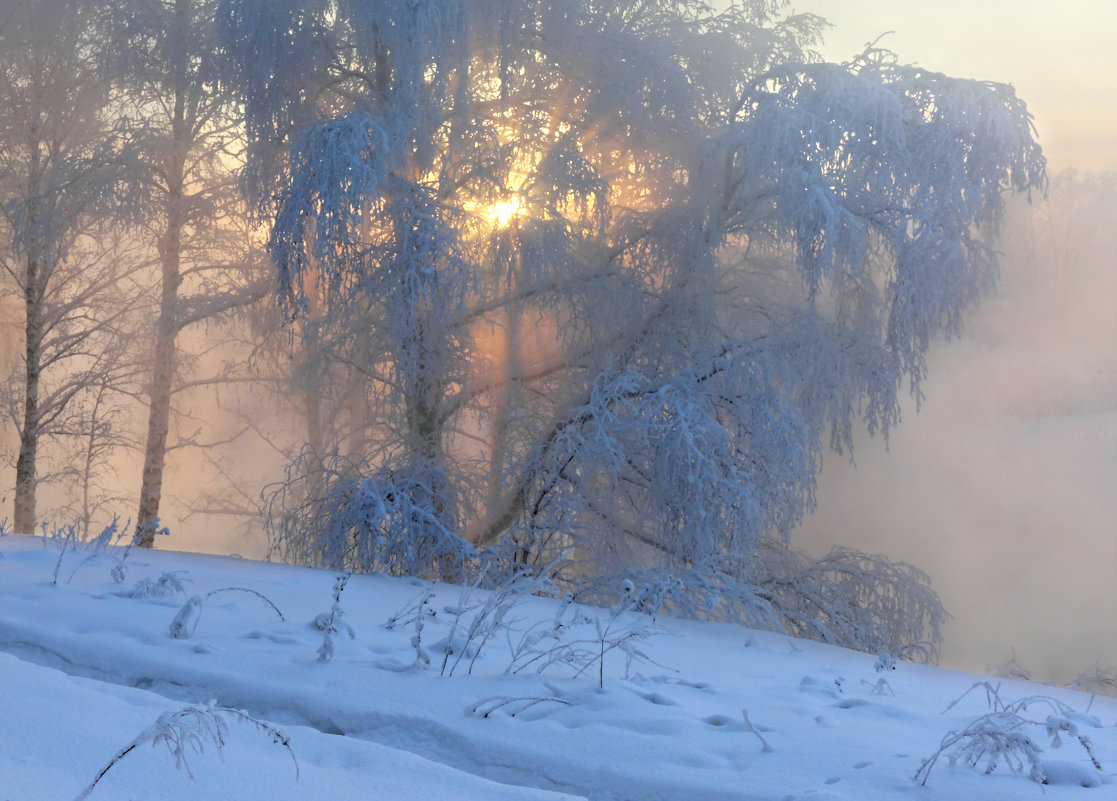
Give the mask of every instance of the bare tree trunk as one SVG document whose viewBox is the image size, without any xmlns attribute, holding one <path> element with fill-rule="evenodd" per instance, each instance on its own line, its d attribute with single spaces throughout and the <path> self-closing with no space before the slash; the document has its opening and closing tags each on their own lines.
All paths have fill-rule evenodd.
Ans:
<svg viewBox="0 0 1117 801">
<path fill-rule="evenodd" d="M 140 497 L 136 523 L 137 545 L 149 548 L 154 546 L 155 524 L 159 514 L 169 426 L 172 388 L 177 360 L 176 339 L 179 328 L 177 318 L 181 281 L 181 237 L 184 215 L 185 158 L 190 134 L 185 119 L 185 88 L 181 80 L 175 84 L 171 137 L 171 152 L 167 172 L 166 227 L 159 243 L 161 267 L 161 300 L 155 335 L 154 361 L 149 396 L 149 419 Z M 176 5 L 176 10 L 183 14 L 181 2 Z"/>
<path fill-rule="evenodd" d="M 178 254 L 176 250 L 173 257 L 163 254 L 163 287 L 160 317 L 157 323 L 152 378 L 149 393 L 149 421 L 138 513 L 136 526 L 140 539 L 137 543 L 142 547 L 152 547 L 154 542 L 154 525 L 159 516 L 163 476 L 169 427 L 171 390 L 175 369 L 176 354 L 174 314 L 177 299 L 178 277 Z"/>
<path fill-rule="evenodd" d="M 37 479 L 36 462 L 40 422 L 40 416 L 38 407 L 42 334 L 39 319 L 38 265 L 32 257 L 28 262 L 27 286 L 25 295 L 26 305 L 26 347 L 25 351 L 26 369 L 24 419 L 20 434 L 20 444 L 17 462 L 14 504 L 14 530 L 19 533 L 32 534 L 36 527 L 36 499 Z"/>
<path fill-rule="evenodd" d="M 25 381 L 24 418 L 20 433 L 20 446 L 17 460 L 13 518 L 14 530 L 19 533 L 32 534 L 36 527 L 37 451 L 40 425 L 39 394 L 43 340 L 42 307 L 45 278 L 39 259 L 38 240 L 35 230 L 37 223 L 36 195 L 39 190 L 39 175 L 41 164 L 39 147 L 36 141 L 32 146 L 28 175 L 30 179 L 29 191 L 28 226 L 30 241 L 26 243 L 26 271 L 23 292 L 25 304 Z"/>
<path fill-rule="evenodd" d="M 176 349 L 178 292 L 181 283 L 180 266 L 180 246 L 181 220 L 177 208 L 176 198 L 172 196 L 169 202 L 167 228 L 160 244 L 162 283 L 160 311 L 155 334 L 154 361 L 149 396 L 149 420 L 136 529 L 141 547 L 153 547 L 155 523 L 159 515 L 170 415 L 172 387 L 177 359 Z M 178 187 L 177 200 L 181 200 L 181 185 Z"/>
</svg>

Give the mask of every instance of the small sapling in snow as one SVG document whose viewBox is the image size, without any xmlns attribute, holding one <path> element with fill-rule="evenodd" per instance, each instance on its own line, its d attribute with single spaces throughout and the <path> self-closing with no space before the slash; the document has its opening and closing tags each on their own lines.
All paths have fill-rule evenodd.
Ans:
<svg viewBox="0 0 1117 801">
<path fill-rule="evenodd" d="M 199 622 L 202 608 L 206 600 L 221 593 L 236 592 L 248 593 L 257 597 L 275 612 L 281 622 L 285 622 L 285 617 L 272 601 L 257 591 L 245 588 L 233 587 L 227 587 L 210 591 L 204 596 L 196 595 L 189 598 L 173 619 L 169 627 L 170 636 L 176 639 L 187 639 L 192 636 Z"/>
</svg>

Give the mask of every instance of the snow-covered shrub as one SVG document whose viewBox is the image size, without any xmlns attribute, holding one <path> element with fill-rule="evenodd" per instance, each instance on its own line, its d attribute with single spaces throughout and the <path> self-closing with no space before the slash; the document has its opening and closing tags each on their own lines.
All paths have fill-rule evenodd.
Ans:
<svg viewBox="0 0 1117 801">
<path fill-rule="evenodd" d="M 285 621 L 285 617 L 272 601 L 262 594 L 254 590 L 237 587 L 228 587 L 212 590 L 203 596 L 197 595 L 188 598 L 176 615 L 169 626 L 170 637 L 177 639 L 187 639 L 192 636 L 198 624 L 205 601 L 218 594 L 232 592 L 241 592 L 250 594 L 258 598 L 277 614 L 281 622 Z"/>
<path fill-rule="evenodd" d="M 1099 664 L 1078 674 L 1067 686 L 1077 690 L 1095 695 L 1106 695 L 1110 696 L 1117 695 L 1117 670 L 1103 668 Z"/>
<path fill-rule="evenodd" d="M 1004 764 L 1014 773 L 1026 773 L 1034 781 L 1042 784 L 1048 782 L 1040 755 L 1044 752 L 1030 733 L 1038 729 L 1045 732 L 1053 749 L 1061 748 L 1064 735 L 1078 742 L 1097 771 L 1102 770 L 1089 737 L 1080 732 L 1080 726 L 1100 727 L 1100 722 L 1092 716 L 1080 714 L 1066 704 L 1050 696 L 1036 695 L 1009 702 L 1003 700 L 998 687 L 985 681 L 977 682 L 944 710 L 948 711 L 975 689 L 984 689 L 990 712 L 980 716 L 960 731 L 954 730 L 945 735 L 938 749 L 922 763 L 914 778 L 925 785 L 937 760 L 945 756 L 951 766 L 961 762 L 980 768 L 988 775 Z M 1042 720 L 1025 717 L 1026 710 L 1034 706 L 1044 707 L 1048 713 Z"/>
<path fill-rule="evenodd" d="M 795 636 L 814 639 L 858 650 L 926 663 L 937 663 L 942 624 L 950 618 L 925 573 L 908 564 L 842 547 L 835 547 L 825 556 L 815 559 L 774 543 L 753 566 L 751 576 L 757 595 L 765 600 L 781 629 Z"/>
<path fill-rule="evenodd" d="M 356 638 L 356 633 L 352 626 L 345 620 L 345 614 L 340 605 L 341 595 L 352 575 L 352 571 L 346 571 L 336 577 L 333 587 L 333 603 L 329 612 L 319 614 L 313 621 L 314 627 L 323 633 L 323 642 L 318 651 L 318 661 L 325 662 L 331 661 L 334 655 L 334 648 L 333 637 L 341 633 L 345 634 L 351 639 Z"/>
<path fill-rule="evenodd" d="M 1035 677 L 1031 670 L 1022 665 L 1018 660 L 1015 651 L 1012 647 L 1010 659 L 1003 665 L 992 672 L 992 675 L 1003 678 L 1007 678 L 1020 681 L 1034 681 Z"/>
<path fill-rule="evenodd" d="M 580 602 L 596 601 L 595 605 L 601 605 L 644 613 L 652 617 L 672 611 L 678 602 L 678 597 L 687 587 L 687 582 L 675 576 L 673 572 L 651 571 L 629 571 L 615 576 L 590 578 L 580 585 L 573 597 Z"/>
<path fill-rule="evenodd" d="M 290 744 L 289 737 L 271 724 L 253 717 L 243 711 L 216 706 L 212 703 L 205 705 L 192 705 L 160 715 L 153 725 L 143 731 L 111 759 L 84 790 L 76 797 L 76 801 L 82 801 L 88 797 L 103 778 L 116 764 L 139 746 L 149 743 L 153 746 L 164 745 L 176 762 L 176 767 L 185 770 L 188 776 L 193 779 L 188 760 L 190 754 L 201 755 L 209 745 L 220 755 L 226 742 L 229 728 L 225 718 L 250 725 L 286 750 L 294 762 L 296 782 L 299 775 L 298 763 Z"/>
<path fill-rule="evenodd" d="M 362 461 L 342 458 L 335 454 L 323 459 L 305 451 L 287 470 L 287 478 L 269 492 L 267 524 L 272 551 L 285 561 L 336 570 L 416 576 L 463 581 L 476 554 L 475 548 L 456 532 L 450 515 L 457 502 L 442 470 L 413 464 L 401 469 L 374 468 Z"/>
<path fill-rule="evenodd" d="M 557 585 L 573 590 L 577 601 L 605 607 L 619 601 L 616 589 L 626 577 L 638 587 L 638 607 L 682 617 L 728 621 L 909 661 L 937 663 L 942 624 L 950 618 L 926 574 L 911 565 L 839 546 L 818 560 L 790 549 L 782 541 L 767 539 L 754 560 L 709 559 L 680 570 L 632 569 L 608 576 L 558 576 Z"/>
<path fill-rule="evenodd" d="M 617 573 L 589 576 L 569 575 L 561 576 L 560 586 L 567 587 L 577 602 L 600 607 L 609 607 L 623 600 L 622 587 L 627 580 L 638 588 L 638 602 L 643 611 L 656 612 L 678 617 L 738 622 L 755 628 L 782 630 L 780 618 L 774 612 L 769 601 L 756 584 L 740 579 L 747 564 L 726 558 L 709 559 L 679 571 L 656 568 L 625 570 Z"/>
<path fill-rule="evenodd" d="M 937 751 L 922 763 L 914 778 L 925 784 L 937 760 L 945 754 L 951 767 L 960 761 L 976 767 L 982 762 L 985 774 L 993 773 L 1002 763 L 1015 773 L 1026 772 L 1033 781 L 1043 783 L 1045 778 L 1040 758 L 1043 749 L 1028 734 L 1031 722 L 1012 712 L 1002 711 L 982 715 L 961 731 L 952 731 L 945 736 Z"/>
</svg>

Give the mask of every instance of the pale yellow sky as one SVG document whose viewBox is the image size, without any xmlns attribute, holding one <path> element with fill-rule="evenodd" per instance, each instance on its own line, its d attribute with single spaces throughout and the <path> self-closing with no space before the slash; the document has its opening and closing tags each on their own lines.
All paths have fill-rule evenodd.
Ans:
<svg viewBox="0 0 1117 801">
<path fill-rule="evenodd" d="M 969 77 L 1012 83 L 1034 115 L 1041 142 L 1053 172 L 1069 167 L 1117 171 L 1117 2 L 1113 0 L 795 0 L 796 10 L 817 13 L 835 25 L 827 34 L 826 56 L 839 62 L 862 50 L 866 42 L 887 31 L 895 31 L 880 43 L 897 53 L 901 60 L 958 77 Z"/>
</svg>

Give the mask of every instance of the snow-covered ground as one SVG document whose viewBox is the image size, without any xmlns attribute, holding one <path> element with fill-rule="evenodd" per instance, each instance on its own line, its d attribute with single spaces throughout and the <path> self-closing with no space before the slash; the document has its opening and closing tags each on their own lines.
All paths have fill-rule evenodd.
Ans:
<svg viewBox="0 0 1117 801">
<path fill-rule="evenodd" d="M 1033 720 L 1004 743 L 1043 748 L 1037 759 L 1051 782 L 1042 788 L 1003 757 L 992 773 L 941 757 L 924 786 L 912 778 L 950 731 L 960 732 L 990 712 L 985 687 L 964 693 L 983 677 L 907 663 L 878 672 L 878 657 L 737 627 L 624 614 L 533 598 L 523 600 L 481 650 L 467 649 L 452 676 L 441 675 L 444 651 L 463 595 L 459 588 L 384 577 L 353 576 L 339 598 L 344 616 L 329 663 L 318 660 L 324 637 L 313 621 L 332 608 L 335 573 L 244 560 L 168 552 L 131 552 L 121 584 L 110 575 L 116 559 L 66 552 L 53 585 L 59 550 L 37 538 L 6 536 L 0 547 L 0 801 L 55 801 L 80 797 L 108 763 L 134 743 L 97 782 L 87 798 L 124 801 L 183 799 L 486 799 L 813 799 L 1004 799 L 1113 798 L 1117 759 L 1117 701 L 1034 684 L 996 680 L 1002 705 L 1037 695 L 1050 697 L 985 720 L 992 743 L 1008 721 Z M 549 633 L 559 613 L 565 628 L 533 646 L 548 655 L 512 674 L 513 650 L 526 632 Z M 129 597 L 138 582 L 171 573 L 186 590 L 169 598 Z M 204 599 L 184 638 L 170 637 L 170 625 L 189 595 Z M 622 641 L 633 648 L 631 664 L 621 646 L 605 652 L 602 689 L 599 685 L 600 647 Z M 165 736 L 178 733 L 187 763 L 178 765 Z M 1102 770 L 1093 767 L 1075 732 L 1089 738 Z M 457 643 L 480 608 L 460 614 Z M 1047 725 L 1068 727 L 1055 750 Z M 205 733 L 223 725 L 221 750 Z M 420 616 L 407 611 L 433 591 Z M 269 598 L 284 615 L 281 619 L 255 592 Z M 489 597 L 475 591 L 469 605 Z"/>
</svg>

